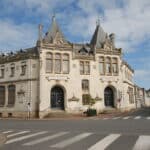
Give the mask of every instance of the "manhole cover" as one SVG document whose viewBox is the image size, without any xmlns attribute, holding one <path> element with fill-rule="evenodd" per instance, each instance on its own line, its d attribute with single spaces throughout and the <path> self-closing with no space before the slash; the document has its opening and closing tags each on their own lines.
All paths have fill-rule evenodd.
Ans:
<svg viewBox="0 0 150 150">
<path fill-rule="evenodd" d="M 4 144 L 7 140 L 7 138 L 5 134 L 1 134 L 0 132 L 0 146 Z"/>
</svg>

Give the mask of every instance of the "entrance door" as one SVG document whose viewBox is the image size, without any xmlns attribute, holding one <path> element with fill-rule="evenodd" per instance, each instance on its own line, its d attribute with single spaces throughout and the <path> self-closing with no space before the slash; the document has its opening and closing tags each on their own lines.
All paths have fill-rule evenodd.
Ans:
<svg viewBox="0 0 150 150">
<path fill-rule="evenodd" d="M 112 107 L 114 107 L 114 99 L 113 90 L 109 87 L 107 87 L 104 92 L 104 94 L 105 106 Z"/>
<path fill-rule="evenodd" d="M 52 87 L 51 94 L 51 107 L 53 108 L 64 109 L 64 93 L 62 88 L 57 86 L 53 88 Z"/>
</svg>

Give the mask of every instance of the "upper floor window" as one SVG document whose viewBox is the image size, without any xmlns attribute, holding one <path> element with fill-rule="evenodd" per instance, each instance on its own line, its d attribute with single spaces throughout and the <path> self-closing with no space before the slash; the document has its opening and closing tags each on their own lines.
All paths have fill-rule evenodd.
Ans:
<svg viewBox="0 0 150 150">
<path fill-rule="evenodd" d="M 55 73 L 61 73 L 61 55 L 59 54 L 55 54 Z"/>
<path fill-rule="evenodd" d="M 13 106 L 15 104 L 16 92 L 16 86 L 14 85 L 9 85 L 8 88 L 8 106 Z"/>
<path fill-rule="evenodd" d="M 62 69 L 63 73 L 69 73 L 69 55 L 68 54 L 64 54 L 63 56 L 63 60 Z"/>
<path fill-rule="evenodd" d="M 107 74 L 111 74 L 111 59 L 112 58 L 108 57 L 106 59 L 106 72 Z"/>
<path fill-rule="evenodd" d="M 25 75 L 26 73 L 26 63 L 23 62 L 21 65 L 21 75 Z"/>
<path fill-rule="evenodd" d="M 118 72 L 118 65 L 117 58 L 112 58 L 112 70 L 113 74 L 117 74 Z"/>
<path fill-rule="evenodd" d="M 133 88 L 129 87 L 128 88 L 129 101 L 130 104 L 134 103 L 134 97 Z"/>
<path fill-rule="evenodd" d="M 83 81 L 82 79 L 82 88 L 83 92 L 89 91 L 89 80 L 84 79 Z"/>
<path fill-rule="evenodd" d="M 4 106 L 5 102 L 5 86 L 0 86 L 0 106 Z"/>
<path fill-rule="evenodd" d="M 99 60 L 99 70 L 100 74 L 102 74 L 103 76 L 104 72 L 104 57 L 100 57 Z"/>
<path fill-rule="evenodd" d="M 81 61 L 80 64 L 80 74 L 90 74 L 90 62 L 86 61 Z"/>
<path fill-rule="evenodd" d="M 5 69 L 2 67 L 0 71 L 0 78 L 4 78 L 5 73 Z"/>
<path fill-rule="evenodd" d="M 11 64 L 10 71 L 10 77 L 13 77 L 15 74 L 15 65 L 13 64 Z"/>
<path fill-rule="evenodd" d="M 46 53 L 46 72 L 52 73 L 53 67 L 53 57 L 52 53 Z"/>
</svg>

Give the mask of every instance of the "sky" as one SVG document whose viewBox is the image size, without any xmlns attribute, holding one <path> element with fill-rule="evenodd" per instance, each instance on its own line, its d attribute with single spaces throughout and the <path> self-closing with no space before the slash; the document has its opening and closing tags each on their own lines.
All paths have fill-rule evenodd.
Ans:
<svg viewBox="0 0 150 150">
<path fill-rule="evenodd" d="M 123 49 L 123 55 L 124 59 L 128 62 L 135 71 L 134 82 L 139 86 L 148 89 L 150 88 L 150 0 L 0 0 L 0 51 L 5 53 L 31 47 L 35 45 L 38 38 L 38 24 L 43 24 L 43 35 L 47 31 L 51 24 L 51 19 L 54 14 L 59 25 L 67 40 L 77 43 L 78 42 L 80 43 L 89 42 L 95 29 L 97 20 L 100 19 L 100 23 L 105 32 L 109 33 L 115 33 L 116 47 Z"/>
</svg>

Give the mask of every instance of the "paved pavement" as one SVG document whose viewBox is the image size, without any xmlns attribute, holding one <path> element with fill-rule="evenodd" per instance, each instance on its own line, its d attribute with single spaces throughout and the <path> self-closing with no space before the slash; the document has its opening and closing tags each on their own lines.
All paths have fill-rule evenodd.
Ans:
<svg viewBox="0 0 150 150">
<path fill-rule="evenodd" d="M 39 120 L 0 120 L 0 133 L 7 135 L 7 141 L 0 149 L 5 150 L 59 150 L 57 149 L 64 150 L 150 150 L 150 117 L 148 109 L 142 109 L 135 112 L 129 113 L 122 115 L 110 117 L 96 117 L 80 119 L 68 119 L 60 120 L 62 119 Z"/>
</svg>

